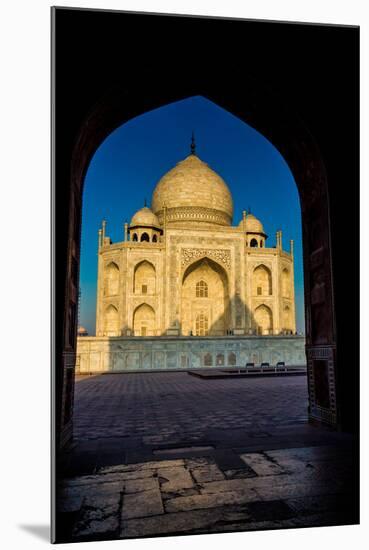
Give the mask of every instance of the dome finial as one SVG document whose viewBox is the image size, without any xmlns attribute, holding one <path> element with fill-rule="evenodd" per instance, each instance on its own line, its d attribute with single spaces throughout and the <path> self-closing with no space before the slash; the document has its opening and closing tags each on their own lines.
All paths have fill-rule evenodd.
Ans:
<svg viewBox="0 0 369 550">
<path fill-rule="evenodd" d="M 191 142 L 191 153 L 192 155 L 196 155 L 196 151 L 195 153 L 196 147 L 195 142 L 194 131 L 192 131 Z"/>
<path fill-rule="evenodd" d="M 148 207 L 147 206 L 146 196 L 144 199 L 144 207 Z"/>
</svg>

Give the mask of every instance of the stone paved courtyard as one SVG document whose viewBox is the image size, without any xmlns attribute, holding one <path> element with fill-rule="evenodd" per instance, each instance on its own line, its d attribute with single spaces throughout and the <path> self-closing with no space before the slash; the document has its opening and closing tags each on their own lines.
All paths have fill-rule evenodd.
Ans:
<svg viewBox="0 0 369 550">
<path fill-rule="evenodd" d="M 142 437 L 144 442 L 162 442 L 178 435 L 201 439 L 211 429 L 226 430 L 239 428 L 250 431 L 262 431 L 265 427 L 282 426 L 307 422 L 307 376 L 266 379 L 256 378 L 231 380 L 223 379 L 207 381 L 190 376 L 185 372 L 170 372 L 168 373 L 140 373 L 105 375 L 80 379 L 76 385 L 75 406 L 75 437 L 80 440 L 113 437 Z"/>
<path fill-rule="evenodd" d="M 60 541 L 94 540 L 177 534 L 186 534 L 353 523 L 357 521 L 354 446 L 351 436 L 307 424 L 307 397 L 306 376 L 295 377 L 203 380 L 184 373 L 131 373 L 84 378 L 77 381 L 75 403 L 75 444 L 64 456 L 57 497 L 58 509 L 57 521 Z"/>
</svg>

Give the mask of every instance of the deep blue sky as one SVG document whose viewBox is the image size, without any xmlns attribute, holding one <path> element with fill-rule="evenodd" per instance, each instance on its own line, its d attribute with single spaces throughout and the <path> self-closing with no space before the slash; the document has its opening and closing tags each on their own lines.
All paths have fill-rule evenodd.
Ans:
<svg viewBox="0 0 369 550">
<path fill-rule="evenodd" d="M 300 203 L 296 186 L 292 174 L 283 158 L 271 143 L 255 130 L 215 104 L 201 97 L 192 97 L 149 112 L 131 120 L 110 134 L 95 153 L 86 175 L 83 200 L 82 237 L 80 283 L 81 293 L 80 322 L 91 335 L 95 334 L 96 283 L 97 279 L 97 233 L 103 219 L 107 219 L 107 234 L 115 242 L 123 240 L 123 225 L 144 203 L 145 197 L 150 205 L 152 192 L 158 180 L 178 162 L 189 155 L 191 132 L 195 132 L 197 155 L 224 178 L 231 191 L 234 203 L 234 215 L 233 224 L 238 224 L 242 216 L 242 210 L 250 207 L 253 214 L 261 220 L 268 235 L 266 246 L 274 246 L 276 229 L 283 229 L 283 248 L 288 251 L 290 238 L 295 240 L 295 288 L 297 328 L 298 332 L 304 332 L 302 251 Z"/>
</svg>

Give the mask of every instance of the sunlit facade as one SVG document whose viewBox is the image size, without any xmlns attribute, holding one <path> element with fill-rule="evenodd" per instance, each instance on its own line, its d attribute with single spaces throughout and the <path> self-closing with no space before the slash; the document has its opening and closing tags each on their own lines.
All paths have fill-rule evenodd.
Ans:
<svg viewBox="0 0 369 550">
<path fill-rule="evenodd" d="M 96 336 L 201 336 L 294 334 L 296 330 L 295 315 L 293 241 L 288 252 L 282 249 L 282 232 L 277 232 L 277 245 L 269 248 L 262 223 L 251 213 L 243 212 L 243 217 L 237 225 L 232 225 L 233 203 L 229 188 L 222 178 L 193 152 L 162 177 L 154 189 L 150 208 L 146 206 L 134 214 L 130 224 L 125 226 L 124 240 L 113 244 L 107 235 L 105 221 L 99 233 L 98 260 L 98 282 L 96 328 Z"/>
<path fill-rule="evenodd" d="M 295 365 L 305 365 L 305 339 L 296 334 L 294 286 L 294 261 L 292 240 L 288 252 L 282 249 L 282 231 L 277 231 L 276 246 L 268 247 L 266 234 L 262 224 L 252 213 L 243 211 L 242 219 L 233 226 L 233 200 L 229 189 L 224 180 L 196 155 L 193 143 L 191 154 L 163 176 L 154 188 L 150 208 L 146 205 L 133 215 L 131 222 L 124 225 L 124 240 L 112 244 L 104 221 L 98 235 L 98 268 L 96 322 L 96 336 L 79 338 L 77 350 L 77 372 L 94 372 L 136 370 L 186 369 L 203 367 L 244 365 L 249 361 L 254 363 L 283 361 Z"/>
</svg>

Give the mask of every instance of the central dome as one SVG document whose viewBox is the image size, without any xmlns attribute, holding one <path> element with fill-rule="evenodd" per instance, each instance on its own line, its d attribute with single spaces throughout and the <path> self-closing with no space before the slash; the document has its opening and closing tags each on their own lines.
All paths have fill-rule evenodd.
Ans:
<svg viewBox="0 0 369 550">
<path fill-rule="evenodd" d="M 157 184 L 153 193 L 151 207 L 154 214 L 158 216 L 160 223 L 163 223 L 163 208 L 166 207 L 166 220 L 168 224 L 181 225 L 184 221 L 186 225 L 190 222 L 200 222 L 212 225 L 230 225 L 233 217 L 233 203 L 230 191 L 225 181 L 195 154 L 191 154 L 162 177 Z"/>
</svg>

